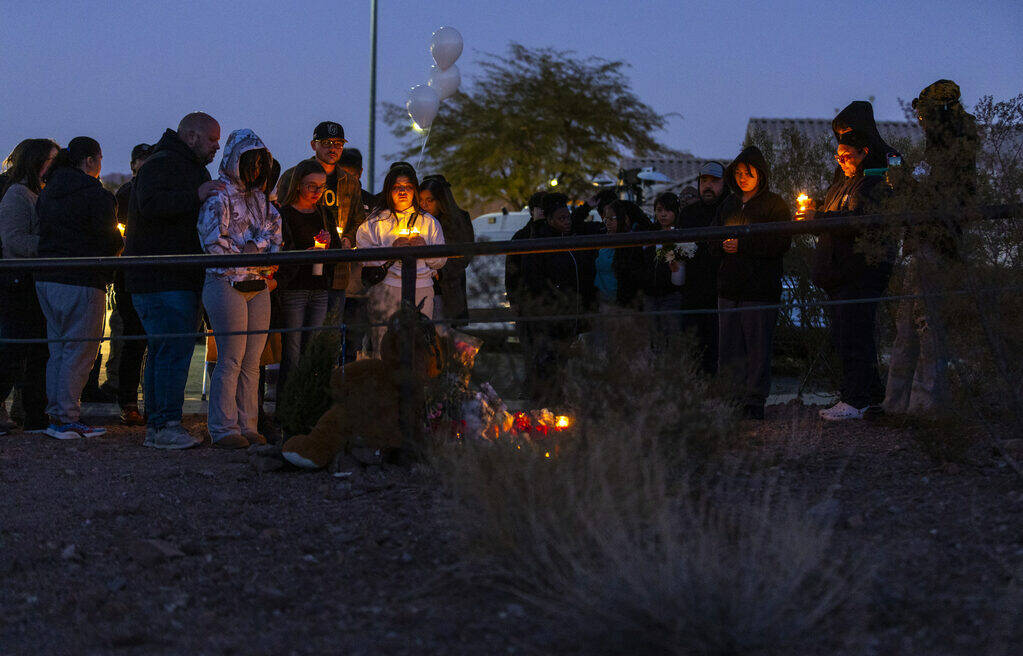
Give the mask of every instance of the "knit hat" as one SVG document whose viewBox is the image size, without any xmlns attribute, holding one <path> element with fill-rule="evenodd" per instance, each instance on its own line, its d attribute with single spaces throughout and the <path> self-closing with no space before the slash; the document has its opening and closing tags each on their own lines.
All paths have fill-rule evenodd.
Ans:
<svg viewBox="0 0 1023 656">
<path fill-rule="evenodd" d="M 955 82 L 945 79 L 941 79 L 924 88 L 911 104 L 913 108 L 922 110 L 942 108 L 946 109 L 960 101 L 961 95 L 960 88 Z"/>
</svg>

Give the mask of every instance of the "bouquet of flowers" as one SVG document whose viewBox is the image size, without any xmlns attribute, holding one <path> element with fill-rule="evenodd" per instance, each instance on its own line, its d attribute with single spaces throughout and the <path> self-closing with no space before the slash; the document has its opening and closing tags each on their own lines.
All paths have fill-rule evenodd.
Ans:
<svg viewBox="0 0 1023 656">
<path fill-rule="evenodd" d="M 686 260 L 690 259 L 696 254 L 697 246 L 695 242 L 681 242 L 683 243 L 665 244 L 657 246 L 656 257 L 657 261 L 671 264 L 677 262 L 683 265 Z"/>
</svg>

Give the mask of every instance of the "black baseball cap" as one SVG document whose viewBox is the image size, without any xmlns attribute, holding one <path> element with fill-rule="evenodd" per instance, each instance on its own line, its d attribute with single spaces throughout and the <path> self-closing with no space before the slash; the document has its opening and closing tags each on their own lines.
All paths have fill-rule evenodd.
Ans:
<svg viewBox="0 0 1023 656">
<path fill-rule="evenodd" d="M 338 123 L 329 121 L 325 121 L 318 124 L 314 130 L 313 140 L 317 140 L 338 139 L 345 140 L 344 131 L 343 127 Z"/>
</svg>

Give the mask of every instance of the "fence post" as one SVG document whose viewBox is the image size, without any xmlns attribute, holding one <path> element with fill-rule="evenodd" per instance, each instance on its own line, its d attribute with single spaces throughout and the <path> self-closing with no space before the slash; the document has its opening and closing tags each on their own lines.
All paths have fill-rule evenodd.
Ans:
<svg viewBox="0 0 1023 656">
<path fill-rule="evenodd" d="M 402 302 L 399 314 L 400 380 L 399 423 L 405 448 L 411 448 L 414 443 L 415 428 L 414 423 L 416 414 L 413 405 L 415 379 L 413 372 L 413 358 L 415 319 L 417 314 L 415 299 L 417 258 L 405 256 L 401 258 L 402 289 Z"/>
</svg>

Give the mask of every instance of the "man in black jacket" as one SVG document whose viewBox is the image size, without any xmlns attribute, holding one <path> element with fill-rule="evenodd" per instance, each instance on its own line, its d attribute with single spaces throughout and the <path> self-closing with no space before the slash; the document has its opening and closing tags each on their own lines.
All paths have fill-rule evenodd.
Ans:
<svg viewBox="0 0 1023 656">
<path fill-rule="evenodd" d="M 212 181 L 206 168 L 219 149 L 220 127 L 216 120 L 204 113 L 194 113 L 183 117 L 176 131 L 167 130 L 137 175 L 129 203 L 125 254 L 132 255 L 198 254 L 202 252 L 197 231 L 198 214 L 205 199 L 225 188 L 222 182 Z M 146 446 L 168 449 L 186 448 L 200 443 L 181 427 L 184 391 L 194 346 L 193 338 L 149 339 L 144 388 L 147 417 Z M 125 271 L 125 283 L 146 332 L 150 335 L 194 332 L 198 322 L 199 295 L 203 280 L 203 270 L 194 268 L 134 268 Z"/>
<path fill-rule="evenodd" d="M 717 309 L 717 272 L 720 262 L 720 243 L 698 242 L 696 255 L 686 263 L 686 275 L 683 287 L 683 309 L 690 310 Z M 700 196 L 697 201 L 682 208 L 679 219 L 679 228 L 684 229 L 707 227 L 715 224 L 718 212 L 728 193 L 724 180 L 724 168 L 720 163 L 712 161 L 701 166 L 698 182 Z M 695 332 L 703 371 L 713 375 L 717 370 L 718 346 L 718 317 L 716 313 L 683 315 L 683 330 Z"/>
<path fill-rule="evenodd" d="M 842 362 L 841 399 L 833 406 L 819 413 L 824 420 L 833 421 L 864 418 L 871 405 L 879 404 L 883 397 L 877 362 L 877 351 L 874 336 L 878 302 L 835 305 L 827 307 L 833 344 Z M 854 229 L 820 235 L 812 271 L 814 283 L 826 292 L 831 300 L 850 300 L 880 296 L 886 290 L 891 273 L 893 254 L 888 251 L 876 253 L 866 251 L 883 249 L 876 234 Z M 848 131 L 840 135 L 836 158 L 843 172 L 843 178 L 834 182 L 828 190 L 821 212 L 807 210 L 805 219 L 868 214 L 878 211 L 887 188 L 881 175 L 864 175 L 872 144 L 868 136 L 855 131 Z"/>
<path fill-rule="evenodd" d="M 745 391 L 745 416 L 752 419 L 764 419 L 764 407 L 771 385 L 771 353 L 777 309 L 733 311 L 747 307 L 776 304 L 781 300 L 783 259 L 792 242 L 787 235 L 766 235 L 728 239 L 721 243 L 721 260 L 717 280 L 719 310 L 733 310 L 719 316 L 719 370 L 736 374 Z M 719 223 L 724 226 L 774 222 L 792 220 L 791 211 L 783 199 L 769 188 L 770 172 L 763 154 L 753 145 L 741 152 L 726 170 L 725 180 L 733 192 L 721 205 Z"/>
</svg>

